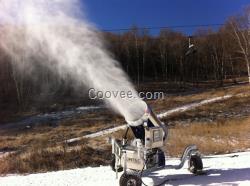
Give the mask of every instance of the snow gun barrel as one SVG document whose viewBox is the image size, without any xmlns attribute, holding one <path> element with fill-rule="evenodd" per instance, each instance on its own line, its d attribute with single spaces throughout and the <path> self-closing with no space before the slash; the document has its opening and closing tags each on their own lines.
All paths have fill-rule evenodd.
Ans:
<svg viewBox="0 0 250 186">
<path fill-rule="evenodd" d="M 163 123 L 159 120 L 157 116 L 147 104 L 147 108 L 146 108 L 144 113 L 142 117 L 137 120 L 133 121 L 127 121 L 127 122 L 129 126 L 133 131 L 134 135 L 138 138 L 142 138 L 145 129 L 143 128 L 147 127 L 151 128 L 152 127 L 160 127 L 162 128 L 164 132 L 164 136 L 166 137 L 167 133 L 167 129 L 164 123 Z"/>
</svg>

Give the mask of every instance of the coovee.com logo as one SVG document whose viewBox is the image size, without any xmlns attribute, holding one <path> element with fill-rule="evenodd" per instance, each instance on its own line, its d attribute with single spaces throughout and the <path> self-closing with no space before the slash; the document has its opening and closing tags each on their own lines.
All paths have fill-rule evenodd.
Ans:
<svg viewBox="0 0 250 186">
<path fill-rule="evenodd" d="M 89 98 L 92 100 L 99 100 L 115 98 L 120 99 L 135 99 L 139 98 L 144 100 L 144 99 L 148 100 L 163 99 L 164 99 L 165 95 L 163 92 L 140 92 L 136 93 L 136 94 L 129 90 L 129 91 L 118 90 L 110 91 L 100 91 L 93 88 L 90 88 L 88 92 Z"/>
</svg>

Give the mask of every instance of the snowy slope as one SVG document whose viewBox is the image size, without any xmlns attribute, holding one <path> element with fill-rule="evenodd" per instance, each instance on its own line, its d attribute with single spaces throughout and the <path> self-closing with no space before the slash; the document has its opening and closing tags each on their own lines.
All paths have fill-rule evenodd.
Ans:
<svg viewBox="0 0 250 186">
<path fill-rule="evenodd" d="M 203 159 L 205 175 L 196 176 L 189 173 L 187 169 L 187 164 L 182 170 L 163 170 L 152 173 L 146 177 L 142 178 L 147 185 L 158 184 L 167 179 L 165 185 L 243 185 L 250 186 L 250 152 L 244 152 L 242 153 L 238 153 L 204 157 Z M 0 177 L 0 185 L 3 186 L 115 186 L 120 184 L 115 178 L 115 173 L 113 173 L 109 167 L 104 166 L 104 167 L 78 169 L 40 174 L 34 174 L 26 176 L 16 176 L 18 175 L 4 177 Z M 176 164 L 178 163 L 177 159 L 168 159 L 166 164 Z"/>
</svg>

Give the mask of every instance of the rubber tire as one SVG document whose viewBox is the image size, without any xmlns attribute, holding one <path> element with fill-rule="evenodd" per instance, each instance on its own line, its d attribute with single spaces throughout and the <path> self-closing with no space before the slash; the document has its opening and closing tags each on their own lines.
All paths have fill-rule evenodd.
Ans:
<svg viewBox="0 0 250 186">
<path fill-rule="evenodd" d="M 140 186 L 142 185 L 142 181 L 140 177 L 139 177 L 137 173 L 123 173 L 120 178 L 120 186 Z M 130 182 L 132 183 L 129 183 Z"/>
<path fill-rule="evenodd" d="M 160 149 L 158 149 L 158 162 L 159 160 L 158 165 L 160 167 L 165 166 L 165 156 L 164 152 Z"/>
<path fill-rule="evenodd" d="M 115 161 L 115 156 L 116 155 L 112 154 L 112 158 L 110 164 L 111 167 L 114 172 L 116 172 L 115 165 L 116 159 Z M 122 172 L 123 170 L 123 168 L 121 167 L 119 168 L 118 168 L 117 172 Z"/>
<path fill-rule="evenodd" d="M 201 157 L 198 155 L 192 155 L 189 160 L 189 166 L 188 168 L 191 173 L 196 174 L 197 174 L 202 171 L 203 167 L 203 163 Z"/>
</svg>

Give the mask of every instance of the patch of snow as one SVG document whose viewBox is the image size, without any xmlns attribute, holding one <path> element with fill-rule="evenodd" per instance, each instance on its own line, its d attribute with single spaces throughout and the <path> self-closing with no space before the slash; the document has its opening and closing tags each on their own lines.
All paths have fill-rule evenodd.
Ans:
<svg viewBox="0 0 250 186">
<path fill-rule="evenodd" d="M 153 172 L 143 177 L 143 181 L 148 185 L 156 185 L 165 181 L 165 185 L 207 185 L 211 186 L 230 185 L 243 185 L 250 186 L 250 152 L 243 152 L 239 153 L 203 157 L 204 173 L 206 174 L 197 176 L 190 173 L 187 168 L 187 162 L 183 169 L 177 170 L 166 169 Z M 104 166 L 100 167 L 92 168 L 90 167 L 86 168 L 62 171 L 37 174 L 33 174 L 25 176 L 17 175 L 13 175 L 5 177 L 0 177 L 0 185 L 3 186 L 74 186 L 119 186 L 119 179 L 116 179 L 115 173 L 111 169 L 110 167 Z M 178 163 L 178 159 L 174 158 L 166 159 L 167 165 Z"/>
<path fill-rule="evenodd" d="M 204 100 L 198 103 L 194 103 L 190 104 L 175 108 L 176 109 L 172 109 L 166 112 L 162 113 L 156 116 L 158 116 L 158 118 L 164 118 L 176 113 L 180 113 L 185 112 L 189 110 L 191 110 L 198 107 L 208 104 L 213 103 L 224 100 L 229 99 L 233 97 L 233 95 L 227 95 L 225 96 L 217 97 L 209 99 Z"/>
<path fill-rule="evenodd" d="M 102 108 L 105 108 L 102 106 L 82 106 L 75 109 L 81 111 L 88 110 L 94 110 Z"/>
<path fill-rule="evenodd" d="M 103 130 L 98 132 L 83 136 L 84 137 L 73 138 L 65 141 L 68 143 L 71 143 L 82 140 L 82 139 L 87 138 L 94 138 L 100 136 L 102 136 L 108 134 L 113 133 L 117 131 L 122 130 L 126 128 L 126 125 L 122 125 L 122 126 L 112 128 Z"/>
<path fill-rule="evenodd" d="M 83 107 L 79 107 L 67 110 L 55 112 L 40 114 L 28 117 L 27 118 L 20 121 L 11 123 L 7 123 L 1 126 L 0 127 L 0 128 L 5 129 L 19 127 L 24 126 L 22 127 L 30 126 L 28 127 L 32 128 L 32 126 L 49 122 L 52 123 L 56 124 L 60 120 L 73 118 L 73 117 L 78 115 L 83 114 L 90 112 L 94 110 L 99 110 L 105 108 L 102 106 L 81 106 Z"/>
</svg>

